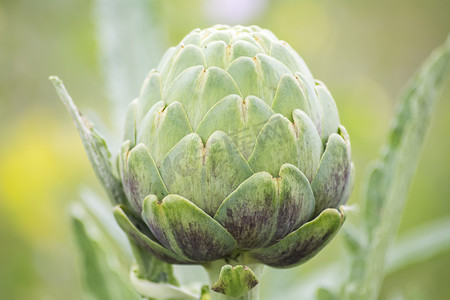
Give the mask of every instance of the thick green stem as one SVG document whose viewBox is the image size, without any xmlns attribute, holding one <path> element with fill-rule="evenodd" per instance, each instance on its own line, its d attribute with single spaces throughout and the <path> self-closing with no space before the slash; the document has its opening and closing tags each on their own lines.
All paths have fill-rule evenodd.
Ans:
<svg viewBox="0 0 450 300">
<path fill-rule="evenodd" d="M 211 300 L 259 300 L 259 283 L 246 294 L 238 298 L 225 295 L 211 290 Z M 211 286 L 218 281 L 221 270 L 224 265 L 231 264 L 223 260 L 219 260 L 214 262 L 208 264 L 208 265 L 204 266 L 208 274 Z M 245 264 L 245 266 L 249 267 L 255 274 L 259 281 L 262 274 L 264 265 L 256 263 L 251 263 L 249 264 Z M 243 264 L 240 262 L 233 265 Z"/>
</svg>

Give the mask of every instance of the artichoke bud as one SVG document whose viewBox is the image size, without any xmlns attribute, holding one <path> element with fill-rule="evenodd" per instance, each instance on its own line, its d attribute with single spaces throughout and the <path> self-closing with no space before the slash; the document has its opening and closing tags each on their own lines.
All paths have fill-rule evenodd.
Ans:
<svg viewBox="0 0 450 300">
<path fill-rule="evenodd" d="M 119 223 L 130 238 L 157 257 L 170 263 L 187 264 L 203 264 L 220 259 L 233 259 L 243 253 L 253 261 L 276 267 L 289 267 L 301 264 L 312 257 L 333 238 L 344 222 L 344 214 L 338 207 L 345 204 L 350 194 L 353 180 L 349 136 L 340 122 L 337 107 L 329 91 L 323 83 L 315 80 L 301 57 L 285 42 L 278 40 L 270 31 L 254 26 L 216 26 L 203 30 L 194 30 L 184 38 L 180 44 L 168 50 L 155 70 L 151 71 L 145 81 L 138 98 L 130 104 L 127 115 L 125 139 L 119 159 L 121 180 L 129 205 L 116 207 L 115 215 Z"/>
</svg>

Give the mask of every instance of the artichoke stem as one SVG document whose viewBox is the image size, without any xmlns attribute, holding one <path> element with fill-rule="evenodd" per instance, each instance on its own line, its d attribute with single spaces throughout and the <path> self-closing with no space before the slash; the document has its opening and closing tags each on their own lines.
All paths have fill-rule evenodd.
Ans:
<svg viewBox="0 0 450 300">
<path fill-rule="evenodd" d="M 238 297 L 234 297 L 230 296 L 210 290 L 210 299 L 213 300 L 259 300 L 259 289 L 260 283 L 259 283 L 248 291 L 245 295 Z M 203 266 L 207 271 L 210 283 L 210 289 L 219 279 L 219 277 L 222 267 L 230 263 L 223 260 L 218 260 Z M 249 268 L 250 268 L 259 280 L 262 274 L 264 266 L 263 264 L 255 263 L 251 263 L 249 264 L 244 264 Z M 238 262 L 241 264 L 244 262 Z"/>
</svg>

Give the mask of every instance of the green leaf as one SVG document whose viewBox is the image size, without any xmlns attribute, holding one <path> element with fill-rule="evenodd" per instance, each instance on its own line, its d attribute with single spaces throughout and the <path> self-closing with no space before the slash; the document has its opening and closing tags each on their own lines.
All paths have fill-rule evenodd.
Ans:
<svg viewBox="0 0 450 300">
<path fill-rule="evenodd" d="M 286 117 L 292 122 L 293 118 L 292 116 L 295 109 L 300 109 L 308 115 L 310 115 L 309 106 L 308 101 L 298 81 L 292 74 L 285 74 L 281 79 L 278 85 L 274 99 L 272 105 L 272 109 L 276 112 L 281 114 Z"/>
<path fill-rule="evenodd" d="M 216 221 L 202 210 L 186 199 L 178 195 L 170 195 L 159 201 L 154 195 L 150 195 L 144 201 L 142 217 L 145 221 L 157 239 L 166 247 L 177 254 L 180 258 L 200 262 L 204 262 L 218 259 L 231 253 L 236 247 L 236 242 L 232 236 Z"/>
<path fill-rule="evenodd" d="M 176 101 L 167 106 L 166 107 L 162 101 L 152 107 L 149 112 L 143 120 L 139 131 L 137 143 L 144 143 L 149 150 L 157 165 L 159 166 L 171 148 L 179 142 L 183 137 L 192 132 L 192 129 L 189 123 L 189 121 L 182 105 Z"/>
<path fill-rule="evenodd" d="M 255 40 L 257 42 L 261 45 L 264 50 L 265 53 L 268 53 L 270 50 L 270 48 L 272 41 L 277 38 L 269 31 L 266 31 L 262 30 L 259 26 L 255 25 L 250 26 L 252 27 L 253 32 L 252 36 Z"/>
<path fill-rule="evenodd" d="M 314 209 L 314 197 L 308 180 L 296 167 L 290 164 L 284 164 L 279 171 L 279 177 L 273 178 L 266 172 L 259 172 L 242 183 L 222 204 L 214 217 L 220 223 L 234 236 L 240 249 L 252 249 L 266 246 L 283 238 L 289 233 L 299 227 L 309 219 Z"/>
<path fill-rule="evenodd" d="M 386 258 L 386 272 L 390 274 L 394 272 L 399 271 L 412 265 L 428 261 L 437 256 L 450 253 L 450 217 L 445 217 L 437 220 L 434 220 L 409 230 L 401 235 L 396 241 L 394 246 L 388 254 Z"/>
<path fill-rule="evenodd" d="M 229 44 L 232 37 L 231 33 L 229 31 L 219 30 L 215 30 L 210 34 L 203 40 L 201 45 L 204 46 L 208 45 L 210 43 L 217 41 L 222 41 L 226 43 L 227 44 Z"/>
<path fill-rule="evenodd" d="M 121 171 L 123 184 L 126 193 L 131 206 L 139 216 L 142 211 L 142 205 L 145 197 L 150 194 L 154 194 L 162 198 L 166 196 L 168 192 L 162 180 L 158 170 L 156 164 L 148 150 L 144 144 L 139 144 L 130 151 L 128 150 L 126 141 L 122 149 L 124 153 L 120 155 L 125 158 L 124 166 Z"/>
<path fill-rule="evenodd" d="M 233 38 L 233 42 L 237 47 L 237 53 L 233 55 L 233 60 L 234 60 L 242 56 L 252 57 L 256 56 L 256 54 L 264 52 L 264 50 L 260 44 L 256 41 L 256 39 L 249 34 L 240 34 L 238 35 L 234 35 Z M 241 27 L 242 32 L 250 33 L 249 32 L 245 27 Z M 244 54 L 242 55 L 238 55 L 243 52 Z M 253 51 L 254 55 L 251 55 Z"/>
<path fill-rule="evenodd" d="M 364 252 L 362 251 L 367 251 L 367 237 L 360 232 L 360 230 L 350 223 L 348 223 L 344 226 L 342 231 L 340 235 L 344 238 L 343 239 L 346 243 L 347 249 L 354 255 L 360 255 Z"/>
<path fill-rule="evenodd" d="M 315 88 L 314 82 L 310 83 L 308 79 L 307 75 L 297 72 L 295 76 L 308 100 L 309 110 L 310 113 L 308 115 L 316 126 L 317 130 L 320 136 L 322 133 L 322 121 L 324 117 L 320 103 Z"/>
<path fill-rule="evenodd" d="M 253 174 L 251 169 L 246 161 L 241 155 L 232 140 L 224 132 L 217 131 L 209 137 L 205 147 L 197 134 L 191 134 L 182 139 L 167 155 L 161 167 L 161 174 L 170 194 L 176 194 L 184 197 L 188 199 L 211 216 L 213 216 L 224 199 L 233 191 L 245 180 Z"/>
<path fill-rule="evenodd" d="M 227 70 L 236 82 L 244 98 L 250 95 L 256 96 L 261 99 L 270 106 L 272 103 L 280 78 L 285 74 L 290 72 L 288 68 L 278 61 L 271 57 L 263 54 L 258 54 L 254 57 L 240 57 L 233 61 Z"/>
<path fill-rule="evenodd" d="M 258 54 L 261 50 L 255 45 L 247 41 L 243 40 L 235 40 L 231 45 L 231 54 L 230 61 L 234 60 L 242 56 L 249 57 L 253 57 Z M 240 36 L 238 35 L 239 36 L 235 36 L 235 38 Z M 228 63 L 227 68 L 229 65 Z"/>
<path fill-rule="evenodd" d="M 182 45 L 179 51 L 173 59 L 173 63 L 170 67 L 168 74 L 161 73 L 163 77 L 164 81 L 164 90 L 166 90 L 180 74 L 187 69 L 191 67 L 197 66 L 201 66 L 206 67 L 206 63 L 205 58 L 203 53 L 199 47 L 194 45 L 188 45 L 184 46 Z"/>
<path fill-rule="evenodd" d="M 125 206 L 116 206 L 113 211 L 116 221 L 131 241 L 163 261 L 174 264 L 190 264 L 191 262 L 178 256 L 173 252 L 167 249 L 159 243 L 153 235 L 148 229 L 146 225 L 142 223 L 142 221 L 133 216 L 133 213 L 128 210 Z"/>
<path fill-rule="evenodd" d="M 219 208 L 214 218 L 231 233 L 236 240 L 240 249 L 254 249 L 268 244 L 275 233 L 278 210 L 277 191 L 275 182 L 270 174 L 266 172 L 260 172 L 255 174 L 242 183 L 236 190 L 227 197 Z"/>
<path fill-rule="evenodd" d="M 126 236 L 119 226 L 111 213 L 112 208 L 109 202 L 105 201 L 97 194 L 92 190 L 88 188 L 83 188 L 81 192 L 81 203 L 86 211 L 92 218 L 111 243 L 117 250 L 118 256 L 122 258 L 127 265 L 131 264 L 133 257 L 132 252 Z"/>
<path fill-rule="evenodd" d="M 193 45 L 200 46 L 202 37 L 200 34 L 200 32 L 201 30 L 197 28 L 184 37 L 180 44 L 183 45 Z"/>
<path fill-rule="evenodd" d="M 345 205 L 347 202 L 352 192 L 354 186 L 356 174 L 356 171 L 354 163 L 352 161 L 350 168 L 350 174 L 349 176 L 346 184 L 343 191 L 339 202 L 339 206 L 341 205 Z"/>
<path fill-rule="evenodd" d="M 272 116 L 262 129 L 257 138 L 254 150 L 249 159 L 249 164 L 255 172 L 266 171 L 275 177 L 283 163 L 290 163 L 296 166 L 311 181 L 318 167 L 323 148 L 319 135 L 312 121 L 303 111 L 296 109 L 293 113 L 293 124 L 285 117 L 280 114 L 276 114 Z"/>
<path fill-rule="evenodd" d="M 209 110 L 200 123 L 196 131 L 204 142 L 208 139 L 212 133 L 218 130 L 225 132 L 234 142 L 243 156 L 247 159 L 251 154 L 254 148 L 257 136 L 264 125 L 274 113 L 272 109 L 262 100 L 254 96 L 250 96 L 243 100 L 239 95 L 229 95 L 221 100 Z"/>
<path fill-rule="evenodd" d="M 125 120 L 125 125 L 124 140 L 129 140 L 132 148 L 136 145 L 136 140 L 137 136 L 136 132 L 137 120 L 137 112 L 138 100 L 136 99 L 129 104 Z"/>
<path fill-rule="evenodd" d="M 305 75 L 305 77 L 309 84 L 312 85 L 314 84 L 314 79 L 309 69 L 303 60 L 299 55 L 290 45 L 285 42 L 281 41 L 275 41 L 271 43 L 270 55 L 283 63 L 289 68 L 292 73 L 299 72 Z"/>
<path fill-rule="evenodd" d="M 225 63 L 227 56 L 227 43 L 226 43 L 222 41 L 214 41 L 216 42 L 212 42 L 208 45 L 203 47 L 203 51 L 206 61 L 207 67 L 211 67 L 213 66 L 225 69 Z"/>
<path fill-rule="evenodd" d="M 157 70 L 152 70 L 147 76 L 145 80 L 141 89 L 140 95 L 138 99 L 137 109 L 136 124 L 136 128 L 139 128 L 142 121 L 150 109 L 158 102 L 162 100 L 161 81 L 161 77 Z"/>
<path fill-rule="evenodd" d="M 297 229 L 311 218 L 313 212 L 315 207 L 315 199 L 309 182 L 305 175 L 296 167 L 290 164 L 285 164 L 280 168 L 279 177 L 274 180 L 276 180 L 278 208 L 277 217 L 277 223 L 275 233 L 272 239 L 272 244 L 284 238 L 289 233 Z"/>
<path fill-rule="evenodd" d="M 192 67 L 185 70 L 175 79 L 172 85 L 165 90 L 166 94 L 164 98 L 167 104 L 177 100 L 183 105 L 191 124 L 192 128 L 196 130 L 200 122 L 208 111 L 218 102 L 225 97 L 232 94 L 240 94 L 238 87 L 231 76 L 223 69 L 215 67 L 206 68 L 202 65 Z"/>
<path fill-rule="evenodd" d="M 319 167 L 312 183 L 312 187 L 316 201 L 316 208 L 315 215 L 317 215 L 326 208 L 336 208 L 338 207 L 350 176 L 351 170 L 351 165 L 348 148 L 342 137 L 337 134 L 332 134 L 327 142 L 327 146 L 320 162 Z"/>
<path fill-rule="evenodd" d="M 347 290 L 352 292 L 345 295 L 346 299 L 377 299 L 384 274 L 384 263 L 387 251 L 397 231 L 409 189 L 416 170 L 425 136 L 438 98 L 438 94 L 450 72 L 450 38 L 445 44 L 436 50 L 425 62 L 409 83 L 402 95 L 393 120 L 387 143 L 383 148 L 383 155 L 376 163 L 367 180 L 364 202 L 364 213 L 368 222 L 365 224 L 369 238 L 369 251 L 363 260 L 363 271 L 356 276 L 350 278 Z M 362 267 L 354 264 L 358 268 Z"/>
<path fill-rule="evenodd" d="M 287 118 L 279 114 L 274 114 L 269 120 L 262 129 L 257 138 L 254 150 L 248 161 L 250 166 L 254 172 L 258 172 L 265 171 L 269 173 L 273 176 L 277 176 L 279 169 L 283 163 L 290 163 L 298 167 L 299 161 L 295 128 Z"/>
<path fill-rule="evenodd" d="M 338 110 L 335 102 L 331 94 L 325 85 L 325 84 L 319 81 L 316 81 L 315 89 L 317 93 L 319 102 L 321 106 L 323 114 L 322 127 L 322 133 L 321 135 L 323 143 L 325 144 L 329 137 L 333 133 L 337 133 L 340 122 L 339 117 Z"/>
<path fill-rule="evenodd" d="M 171 47 L 165 52 L 160 61 L 156 69 L 161 73 L 160 78 L 161 76 L 165 76 L 168 74 L 169 70 L 172 65 L 173 61 L 180 50 L 181 48 L 181 44 L 178 45 L 173 47 Z M 161 82 L 160 91 L 164 86 L 164 82 Z"/>
<path fill-rule="evenodd" d="M 298 109 L 293 111 L 293 118 L 295 130 L 297 138 L 298 158 L 298 168 L 303 172 L 310 182 L 312 182 L 319 166 L 323 151 L 323 148 L 320 137 L 312 120 L 308 117 L 306 113 Z"/>
<path fill-rule="evenodd" d="M 253 250 L 250 253 L 251 256 L 267 265 L 274 267 L 293 267 L 301 264 L 307 261 L 316 255 L 323 247 L 330 242 L 340 229 L 344 221 L 345 217 L 343 211 L 339 212 L 335 209 L 326 209 L 317 217 L 313 220 L 305 224 L 295 231 L 291 233 L 277 243 L 269 247 L 261 249 Z"/>
<path fill-rule="evenodd" d="M 94 129 L 92 123 L 85 118 L 77 108 L 62 82 L 57 76 L 50 76 L 50 80 L 53 84 L 61 100 L 64 104 L 71 115 L 80 135 L 81 138 L 89 159 L 97 177 L 102 184 L 112 203 L 117 204 L 126 203 L 126 198 L 120 180 L 114 175 L 110 159 L 111 155 L 104 140 Z"/>
<path fill-rule="evenodd" d="M 231 265 L 226 265 L 222 267 L 220 274 L 219 280 L 212 285 L 212 290 L 218 293 L 237 298 L 242 296 L 246 294 L 258 284 L 258 280 L 255 275 L 253 271 L 249 268 L 245 266 L 240 265 L 232 267 Z"/>
<path fill-rule="evenodd" d="M 110 251 L 115 253 L 118 258 L 127 269 L 134 259 L 136 260 L 138 267 L 136 271 L 141 278 L 155 282 L 166 282 L 171 284 L 178 285 L 178 282 L 174 276 L 171 264 L 166 263 L 158 259 L 151 253 L 147 249 L 140 246 L 131 239 L 128 242 L 127 236 L 119 226 L 111 213 L 111 208 L 100 200 L 95 194 L 83 192 L 83 205 L 98 227 L 114 248 L 111 247 Z M 128 273 L 124 269 L 123 274 Z"/>
<path fill-rule="evenodd" d="M 149 252 L 147 248 L 142 247 L 131 238 L 128 243 L 126 234 L 122 231 L 111 213 L 111 209 L 91 193 L 83 192 L 83 205 L 104 234 L 114 247 L 109 250 L 117 255 L 127 269 L 132 261 L 132 256 L 130 244 L 137 264 L 133 271 L 135 275 L 142 279 L 156 283 L 167 283 L 175 286 L 179 286 L 177 279 L 174 277 L 172 265 L 164 262 L 156 258 L 153 254 Z M 122 274 L 127 274 L 126 270 L 122 270 Z M 157 287 L 161 290 L 161 285 Z M 118 256 L 119 253 L 123 255 Z M 121 250 L 120 252 L 116 250 Z"/>
<path fill-rule="evenodd" d="M 71 211 L 72 227 L 83 261 L 83 280 L 87 290 L 92 299 L 102 299 L 121 300 L 126 299 L 135 300 L 141 299 L 135 292 L 130 283 L 123 275 L 128 273 L 120 267 L 115 249 L 108 242 L 103 233 L 92 218 L 89 216 L 81 205 L 74 205 Z"/>
<path fill-rule="evenodd" d="M 233 78 L 236 82 L 242 95 L 244 98 L 250 95 L 257 96 L 263 100 L 268 104 L 268 100 L 262 99 L 262 94 L 258 92 L 260 88 L 258 84 L 258 75 L 256 67 L 254 62 L 255 60 L 249 57 L 239 57 L 231 63 L 227 70 L 227 71 Z"/>
</svg>

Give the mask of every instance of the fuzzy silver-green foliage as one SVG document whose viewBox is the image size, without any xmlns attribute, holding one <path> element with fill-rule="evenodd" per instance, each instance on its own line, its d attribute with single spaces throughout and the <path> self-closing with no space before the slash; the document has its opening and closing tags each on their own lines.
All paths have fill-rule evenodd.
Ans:
<svg viewBox="0 0 450 300">
<path fill-rule="evenodd" d="M 348 133 L 340 123 L 335 102 L 324 84 L 315 80 L 301 57 L 285 42 L 278 40 L 270 31 L 254 26 L 215 26 L 204 30 L 194 30 L 175 47 L 170 48 L 163 57 L 158 67 L 150 72 L 143 85 L 139 97 L 130 104 L 127 116 L 125 139 L 119 160 L 120 175 L 128 202 L 114 210 L 116 219 L 131 239 L 159 258 L 171 263 L 189 264 L 202 263 L 223 258 L 236 258 L 243 253 L 252 259 L 276 267 L 288 267 L 302 263 L 317 253 L 338 231 L 344 220 L 343 213 L 336 208 L 346 203 L 350 193 L 353 169 Z"/>
</svg>

